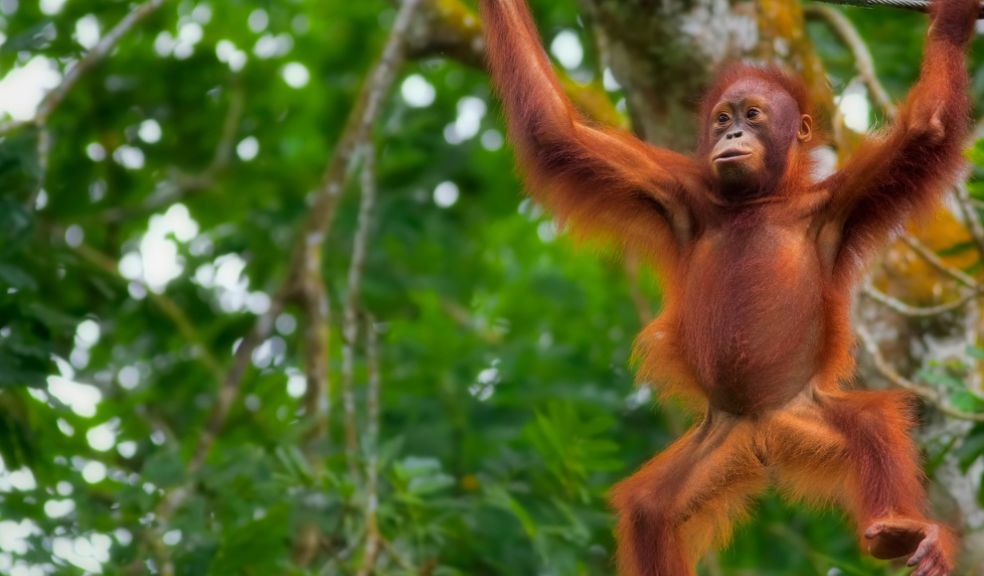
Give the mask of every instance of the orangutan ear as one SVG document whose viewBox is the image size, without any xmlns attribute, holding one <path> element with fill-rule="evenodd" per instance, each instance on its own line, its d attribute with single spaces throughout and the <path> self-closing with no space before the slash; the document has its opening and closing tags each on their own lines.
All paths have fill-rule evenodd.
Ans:
<svg viewBox="0 0 984 576">
<path fill-rule="evenodd" d="M 801 122 L 797 134 L 797 138 L 800 143 L 806 143 L 810 141 L 812 137 L 813 121 L 812 117 L 806 113 L 801 116 Z"/>
</svg>

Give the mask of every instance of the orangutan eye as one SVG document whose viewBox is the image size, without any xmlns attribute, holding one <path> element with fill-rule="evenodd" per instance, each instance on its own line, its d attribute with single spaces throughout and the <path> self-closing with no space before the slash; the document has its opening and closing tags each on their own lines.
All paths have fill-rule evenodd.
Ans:
<svg viewBox="0 0 984 576">
<path fill-rule="evenodd" d="M 728 114 L 724 113 L 720 113 L 717 117 L 717 119 L 718 123 L 723 124 L 728 122 L 730 118 Z"/>
<path fill-rule="evenodd" d="M 746 115 L 748 119 L 753 119 L 757 118 L 760 114 L 760 110 L 756 108 L 751 108 L 747 111 Z"/>
</svg>

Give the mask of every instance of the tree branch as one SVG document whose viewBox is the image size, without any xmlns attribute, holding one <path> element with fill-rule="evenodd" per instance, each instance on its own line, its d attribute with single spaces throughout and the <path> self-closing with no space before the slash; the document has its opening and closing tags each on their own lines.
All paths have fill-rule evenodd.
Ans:
<svg viewBox="0 0 984 576">
<path fill-rule="evenodd" d="M 272 330 L 275 319 L 282 311 L 288 301 L 302 295 L 303 279 L 314 270 L 320 280 L 321 245 L 330 227 L 341 191 L 354 163 L 356 148 L 367 140 L 384 98 L 388 94 L 404 56 L 404 39 L 412 17 L 421 0 L 405 0 L 400 9 L 381 56 L 369 74 L 369 80 L 362 88 L 341 139 L 333 152 L 309 216 L 299 234 L 285 281 L 274 297 L 267 312 L 258 319 L 250 332 L 237 347 L 231 367 L 226 373 L 206 425 L 199 438 L 188 466 L 188 472 L 191 476 L 202 466 L 224 425 L 230 409 L 239 394 L 242 380 L 255 348 L 266 339 Z M 189 493 L 189 486 L 181 486 L 165 495 L 158 509 L 158 522 L 163 525 L 183 503 Z M 327 415 L 329 391 L 325 389 L 320 404 Z M 324 318 L 316 318 L 324 328 L 328 329 Z"/>
<path fill-rule="evenodd" d="M 826 6 L 808 4 L 803 7 L 804 15 L 808 18 L 819 19 L 826 23 L 854 56 L 855 64 L 858 74 L 864 83 L 875 104 L 884 111 L 889 118 L 894 118 L 896 114 L 896 108 L 891 98 L 878 78 L 875 69 L 874 60 L 867 45 L 857 30 L 847 17 L 838 11 Z"/>
<path fill-rule="evenodd" d="M 245 338 L 237 349 L 232 368 L 227 373 L 213 414 L 194 461 L 201 461 L 211 446 L 210 432 L 217 433 L 224 420 L 230 404 L 237 397 L 242 379 L 253 351 L 271 331 L 274 319 L 281 311 L 286 301 L 297 296 L 301 278 L 307 271 L 317 270 L 320 275 L 320 247 L 330 227 L 344 183 L 348 178 L 358 145 L 365 141 L 379 112 L 383 98 L 388 93 L 403 59 L 403 40 L 411 18 L 421 0 L 406 0 L 402 5 L 380 58 L 369 74 L 369 80 L 364 86 L 351 113 L 347 127 L 333 153 L 313 206 L 295 244 L 294 255 L 285 281 L 267 313 L 258 320 L 249 336 Z"/>
<path fill-rule="evenodd" d="M 63 101 L 70 91 L 74 88 L 84 75 L 101 63 L 127 33 L 139 23 L 163 5 L 165 0 L 149 0 L 135 8 L 125 16 L 80 60 L 66 73 L 60 84 L 50 91 L 42 101 L 32 119 L 24 121 L 15 121 L 0 126 L 0 136 L 27 125 L 43 126 L 51 115 Z"/>
<path fill-rule="evenodd" d="M 876 7 L 886 7 L 895 8 L 924 13 L 928 13 L 931 5 L 931 0 L 818 0 L 832 4 L 853 6 L 869 8 Z M 978 17 L 984 19 L 984 7 L 982 7 Z"/>
<path fill-rule="evenodd" d="M 370 144 L 366 146 L 361 182 L 361 198 L 350 266 L 348 272 L 348 282 L 343 315 L 343 342 L 342 389 L 345 417 L 345 435 L 346 449 L 350 467 L 355 467 L 358 447 L 356 413 L 354 389 L 354 367 L 355 347 L 359 331 L 358 313 L 359 309 L 359 298 L 372 225 L 373 213 L 376 201 L 375 148 Z"/>
<path fill-rule="evenodd" d="M 365 320 L 367 367 L 368 365 L 367 398 L 367 414 L 366 447 L 368 452 L 366 462 L 366 489 L 367 495 L 366 514 L 367 536 L 361 566 L 357 574 L 359 576 L 369 576 L 373 571 L 379 550 L 381 537 L 377 521 L 378 499 L 378 444 L 380 412 L 380 379 L 377 336 L 374 318 L 370 314 Z"/>
<path fill-rule="evenodd" d="M 975 246 L 980 256 L 984 259 L 984 225 L 981 221 L 974 206 L 968 189 L 965 182 L 961 182 L 953 186 L 953 191 L 963 218 L 970 233 Z"/>
<path fill-rule="evenodd" d="M 910 234 L 906 233 L 901 236 L 901 240 L 926 262 L 939 272 L 964 285 L 980 293 L 982 290 L 978 282 L 968 275 L 957 269 L 947 265 L 937 254 L 918 239 Z"/>
<path fill-rule="evenodd" d="M 309 456 L 319 440 L 328 440 L 330 411 L 330 377 L 328 368 L 330 346 L 330 302 L 321 271 L 321 245 L 307 246 L 304 269 L 301 275 L 299 291 L 302 308 L 305 312 L 304 333 L 305 376 L 307 385 L 304 398 L 305 413 L 313 424 L 304 437 L 308 448 Z"/>
<path fill-rule="evenodd" d="M 936 316 L 957 310 L 971 302 L 981 295 L 981 289 L 963 295 L 955 301 L 929 307 L 920 307 L 907 304 L 876 289 L 871 284 L 866 284 L 861 291 L 864 295 L 894 311 L 899 314 L 909 317 L 918 317 L 922 318 Z"/>
<path fill-rule="evenodd" d="M 130 208 L 122 207 L 106 209 L 100 216 L 102 221 L 112 223 L 122 221 L 143 213 L 150 212 L 178 201 L 189 193 L 203 191 L 215 185 L 216 181 L 228 168 L 231 163 L 235 141 L 245 108 L 245 97 L 241 88 L 237 86 L 230 91 L 229 101 L 220 136 L 211 161 L 205 169 L 197 173 L 187 173 L 176 167 L 171 167 L 169 177 L 159 189 L 152 194 L 140 205 Z"/>
<path fill-rule="evenodd" d="M 165 295 L 157 293 L 140 280 L 128 280 L 121 275 L 117 264 L 112 258 L 85 244 L 73 248 L 74 252 L 84 260 L 110 276 L 122 282 L 135 282 L 141 285 L 146 291 L 149 299 L 170 319 L 184 339 L 192 345 L 197 356 L 216 380 L 220 379 L 223 373 L 221 365 L 213 355 L 194 325 L 181 308 L 171 299 Z"/>
<path fill-rule="evenodd" d="M 874 338 L 863 324 L 858 323 L 854 329 L 863 348 L 871 357 L 875 368 L 879 374 L 898 387 L 911 391 L 929 403 L 943 414 L 958 419 L 980 422 L 984 422 L 984 413 L 973 413 L 961 411 L 946 404 L 940 392 L 933 388 L 919 384 L 905 378 L 884 358 Z"/>
</svg>

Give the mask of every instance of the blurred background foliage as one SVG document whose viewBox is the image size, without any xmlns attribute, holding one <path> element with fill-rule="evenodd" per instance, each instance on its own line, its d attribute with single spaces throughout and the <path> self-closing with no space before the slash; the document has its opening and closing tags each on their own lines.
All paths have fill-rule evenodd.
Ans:
<svg viewBox="0 0 984 576">
<path fill-rule="evenodd" d="M 574 246 L 522 192 L 484 71 L 452 49 L 414 52 L 400 68 L 371 130 L 378 194 L 356 307 L 346 304 L 360 201 L 359 177 L 348 178 L 326 236 L 303 237 L 310 207 L 332 175 L 325 171 L 397 15 L 396 4 L 379 0 L 184 0 L 153 3 L 103 58 L 80 64 L 137 5 L 117 0 L 0 0 L 0 101 L 8 116 L 0 146 L 0 574 L 612 574 L 612 522 L 605 491 L 677 436 L 688 422 L 680 408 L 655 406 L 646 390 L 634 388 L 629 358 L 633 337 L 661 299 L 658 278 L 600 249 Z M 707 575 L 888 575 L 904 571 L 860 556 L 850 528 L 837 513 L 790 507 L 769 493 L 727 550 L 701 564 Z M 968 532 L 981 528 L 981 491 L 976 517 L 947 500 L 948 483 L 980 491 L 984 426 L 951 421 L 929 406 L 923 442 L 940 508 Z M 607 77 L 588 21 L 575 1 L 535 0 L 532 5 L 545 42 L 571 77 L 590 85 L 623 115 L 625 92 Z M 899 99 L 918 74 L 925 17 L 895 11 L 843 10 L 872 50 L 883 85 Z M 316 276 L 323 281 L 329 310 L 327 348 L 310 350 L 311 317 L 298 298 L 277 296 L 292 279 L 295 246 L 323 240 Z M 967 412 L 982 412 L 978 348 L 960 348 L 953 359 L 905 365 Z M 805 37 L 822 59 L 835 99 L 851 93 L 854 57 L 828 26 L 811 20 Z M 242 341 L 264 317 L 271 328 L 247 355 L 249 366 L 217 421 L 216 407 Z M 933 246 L 975 276 L 981 259 L 956 220 Z M 475 31 L 474 4 L 432 0 L 418 10 L 447 17 L 466 38 Z M 42 95 L 60 85 L 75 65 L 85 71 L 44 117 L 34 114 Z M 327 362 L 330 395 L 311 390 L 312 354 Z M 984 94 L 983 51 L 973 51 L 974 97 Z M 863 94 L 851 114 L 878 123 Z M 356 311 L 357 337 L 344 337 L 345 309 Z M 346 377 L 354 387 L 354 411 L 343 408 Z M 960 473 L 942 478 L 935 471 L 955 458 Z M 346 433 L 355 430 L 357 447 L 346 454 Z M 984 187 L 971 180 L 970 191 L 984 200 Z M 984 145 L 970 155 L 984 168 Z M 979 324 L 978 310 L 957 312 Z M 381 397 L 377 416 L 371 390 Z"/>
</svg>

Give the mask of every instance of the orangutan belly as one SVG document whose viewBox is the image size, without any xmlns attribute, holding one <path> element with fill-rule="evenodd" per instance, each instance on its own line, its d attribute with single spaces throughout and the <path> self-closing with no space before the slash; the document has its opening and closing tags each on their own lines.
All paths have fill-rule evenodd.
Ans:
<svg viewBox="0 0 984 576">
<path fill-rule="evenodd" d="M 682 339 L 687 360 L 713 406 L 735 413 L 752 413 L 781 405 L 801 391 L 817 370 L 823 329 L 823 306 L 820 265 L 814 250 L 797 234 L 778 229 L 761 229 L 707 239 L 695 253 L 688 264 L 681 321 Z"/>
</svg>

